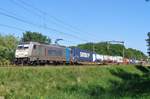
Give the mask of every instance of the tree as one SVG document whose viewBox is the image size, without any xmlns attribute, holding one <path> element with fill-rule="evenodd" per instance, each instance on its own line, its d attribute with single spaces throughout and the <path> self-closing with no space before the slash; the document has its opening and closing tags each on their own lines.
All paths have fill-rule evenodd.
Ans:
<svg viewBox="0 0 150 99">
<path fill-rule="evenodd" d="M 41 34 L 42 33 L 36 32 L 25 31 L 27 32 L 23 33 L 22 41 L 25 42 L 35 41 L 34 42 L 46 43 L 50 44 L 51 43 L 51 39 L 46 36 Z"/>
<path fill-rule="evenodd" d="M 147 33 L 148 39 L 146 39 L 147 45 L 148 47 L 147 52 L 150 57 L 150 32 Z"/>
<path fill-rule="evenodd" d="M 0 61 L 5 60 L 12 61 L 14 58 L 15 52 L 16 46 L 17 48 L 18 42 L 19 40 L 15 37 L 12 35 L 6 35 L 4 36 L 0 35 Z"/>
</svg>

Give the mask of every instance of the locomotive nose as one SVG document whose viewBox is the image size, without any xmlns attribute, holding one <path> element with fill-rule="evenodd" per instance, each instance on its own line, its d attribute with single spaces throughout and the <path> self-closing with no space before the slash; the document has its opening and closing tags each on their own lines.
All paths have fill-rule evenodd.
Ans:
<svg viewBox="0 0 150 99">
<path fill-rule="evenodd" d="M 28 51 L 25 51 L 17 50 L 15 56 L 18 58 L 27 57 L 28 55 Z"/>
</svg>

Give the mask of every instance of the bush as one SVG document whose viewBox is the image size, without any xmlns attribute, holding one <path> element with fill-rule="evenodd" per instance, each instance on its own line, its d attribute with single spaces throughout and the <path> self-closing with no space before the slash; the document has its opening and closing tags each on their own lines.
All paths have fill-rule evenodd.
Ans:
<svg viewBox="0 0 150 99">
<path fill-rule="evenodd" d="M 0 35 L 0 63 L 1 67 L 3 65 L 8 65 L 6 66 L 10 65 L 11 61 L 13 61 L 15 53 L 16 46 L 18 45 L 18 39 L 12 35 L 6 35 L 4 36 Z"/>
<path fill-rule="evenodd" d="M 3 59 L 0 61 L 0 66 L 10 66 L 11 64 L 11 62 L 9 60 Z"/>
</svg>

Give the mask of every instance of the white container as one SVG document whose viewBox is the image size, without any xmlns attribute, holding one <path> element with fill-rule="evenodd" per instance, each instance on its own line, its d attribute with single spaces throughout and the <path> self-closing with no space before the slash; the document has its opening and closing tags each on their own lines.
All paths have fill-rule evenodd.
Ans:
<svg viewBox="0 0 150 99">
<path fill-rule="evenodd" d="M 123 57 L 119 56 L 116 56 L 117 63 L 123 63 Z"/>
<path fill-rule="evenodd" d="M 99 54 L 96 54 L 96 60 L 99 61 L 103 61 L 104 60 L 104 56 Z"/>
<path fill-rule="evenodd" d="M 96 60 L 96 54 L 93 54 L 93 62 L 97 61 Z"/>
</svg>

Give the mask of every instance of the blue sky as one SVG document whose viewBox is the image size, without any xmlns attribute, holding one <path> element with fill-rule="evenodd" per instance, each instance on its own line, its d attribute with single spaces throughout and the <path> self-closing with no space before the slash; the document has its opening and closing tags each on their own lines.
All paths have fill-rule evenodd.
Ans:
<svg viewBox="0 0 150 99">
<path fill-rule="evenodd" d="M 29 7 L 25 6 L 25 8 L 20 6 L 22 3 L 17 0 L 1 0 L 0 7 L 8 11 L 0 10 L 0 12 L 11 14 L 14 13 L 16 17 L 41 25 L 41 28 L 32 25 L 26 24 L 0 14 L 0 24 L 4 24 L 24 29 L 25 30 L 35 31 L 40 32 L 48 36 L 53 39 L 60 38 L 65 39 L 60 43 L 66 45 L 71 45 L 88 42 L 96 42 L 112 40 L 118 40 L 125 41 L 125 46 L 141 50 L 146 54 L 146 44 L 145 39 L 147 38 L 147 34 L 150 30 L 150 2 L 146 2 L 143 0 L 27 0 L 21 0 L 23 1 L 47 13 L 48 14 L 42 14 L 33 9 Z M 12 34 L 21 37 L 23 31 L 4 27 L 0 26 L 0 33 L 7 34 Z M 75 27 L 73 29 L 70 27 L 60 23 L 51 17 L 51 16 L 55 17 L 61 20 L 66 23 L 71 25 Z M 61 32 L 52 31 L 44 28 L 45 26 L 56 29 Z M 69 34 L 74 36 L 66 36 Z"/>
</svg>

